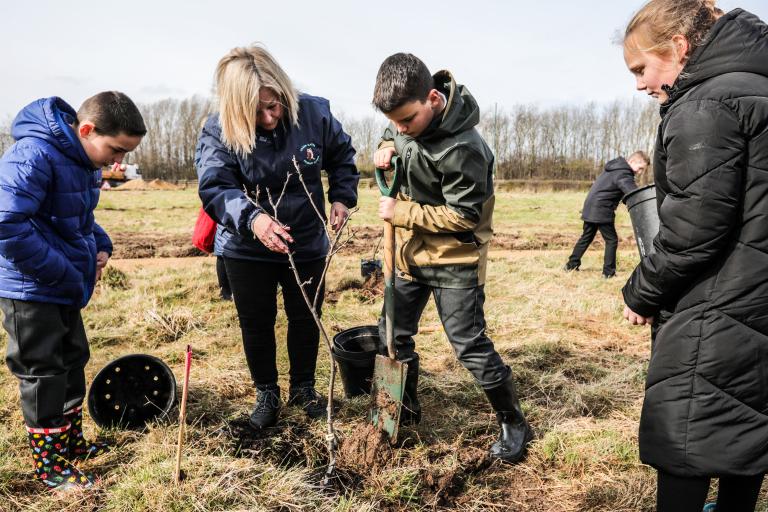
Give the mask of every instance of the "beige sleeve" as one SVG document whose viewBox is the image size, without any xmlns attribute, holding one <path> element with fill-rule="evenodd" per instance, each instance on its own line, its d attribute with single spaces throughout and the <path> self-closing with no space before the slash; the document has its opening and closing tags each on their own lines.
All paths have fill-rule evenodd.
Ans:
<svg viewBox="0 0 768 512">
<path fill-rule="evenodd" d="M 439 206 L 421 205 L 415 202 L 404 200 L 398 200 L 395 205 L 393 220 L 393 226 L 428 233 L 442 233 L 463 232 L 471 230 L 475 227 L 476 223 L 466 219 L 445 205 Z"/>
</svg>

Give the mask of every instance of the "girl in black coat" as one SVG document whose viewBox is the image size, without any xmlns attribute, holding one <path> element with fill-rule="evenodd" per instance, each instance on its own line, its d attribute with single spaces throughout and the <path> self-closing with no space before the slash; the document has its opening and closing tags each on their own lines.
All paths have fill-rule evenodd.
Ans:
<svg viewBox="0 0 768 512">
<path fill-rule="evenodd" d="M 625 33 L 624 55 L 628 68 L 636 76 L 638 89 L 660 100 L 662 117 L 653 158 L 661 230 L 654 241 L 655 252 L 642 260 L 623 289 L 626 306 L 624 315 L 631 324 L 652 323 L 653 342 L 639 431 L 640 459 L 658 470 L 658 510 L 701 511 L 712 477 L 720 478 L 717 511 L 753 510 L 768 462 L 768 26 L 752 14 L 738 8 L 724 15 L 711 0 L 651 0 L 634 16 Z"/>
</svg>

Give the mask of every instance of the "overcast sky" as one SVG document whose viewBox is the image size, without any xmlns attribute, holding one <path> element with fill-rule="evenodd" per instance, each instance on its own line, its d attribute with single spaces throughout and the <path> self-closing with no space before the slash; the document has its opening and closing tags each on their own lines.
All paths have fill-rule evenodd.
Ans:
<svg viewBox="0 0 768 512">
<path fill-rule="evenodd" d="M 3 50 L 0 84 L 0 120 L 6 119 L 35 98 L 58 95 L 77 108 L 85 98 L 102 90 L 121 90 L 138 102 L 210 94 L 216 63 L 230 48 L 260 41 L 270 50 L 301 90 L 328 98 L 335 112 L 356 117 L 375 114 L 370 104 L 376 71 L 384 58 L 400 50 L 416 54 L 433 72 L 445 67 L 472 91 L 482 108 L 528 103 L 544 106 L 608 101 L 636 96 L 632 76 L 625 70 L 620 48 L 612 41 L 643 1 L 627 0 L 454 1 L 420 2 L 319 1 L 287 0 L 275 2 L 224 0 L 146 0 L 85 2 L 44 0 L 3 2 L 0 6 L 0 46 Z M 718 5 L 726 11 L 740 6 L 768 20 L 768 0 L 721 0 Z"/>
</svg>

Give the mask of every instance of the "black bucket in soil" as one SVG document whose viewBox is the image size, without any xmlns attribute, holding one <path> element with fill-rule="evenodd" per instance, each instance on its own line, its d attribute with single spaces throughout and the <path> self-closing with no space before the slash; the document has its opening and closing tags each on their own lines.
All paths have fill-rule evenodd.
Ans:
<svg viewBox="0 0 768 512">
<path fill-rule="evenodd" d="M 143 354 L 134 354 L 121 357 L 106 365 L 96 376 L 91 385 L 88 397 L 88 407 L 90 415 L 99 427 L 110 428 L 141 429 L 150 421 L 168 416 L 176 401 L 176 383 L 173 373 L 165 363 L 154 356 Z"/>
<path fill-rule="evenodd" d="M 376 273 L 382 273 L 382 263 L 380 259 L 361 259 L 361 277 L 365 278 Z"/>
<path fill-rule="evenodd" d="M 349 398 L 370 393 L 371 382 L 373 375 L 375 357 L 381 346 L 378 326 L 362 326 L 345 330 L 333 337 L 333 355 L 338 365 L 346 397 Z"/>
<path fill-rule="evenodd" d="M 625 195 L 622 200 L 627 206 L 633 228 L 635 238 L 641 259 L 654 252 L 653 241 L 659 230 L 659 221 L 656 197 L 655 186 L 652 184 L 647 186 L 639 188 Z"/>
</svg>

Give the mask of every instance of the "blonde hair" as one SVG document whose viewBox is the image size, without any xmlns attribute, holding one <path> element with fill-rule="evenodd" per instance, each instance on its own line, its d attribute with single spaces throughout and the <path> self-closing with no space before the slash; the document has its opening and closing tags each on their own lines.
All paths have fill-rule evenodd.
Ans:
<svg viewBox="0 0 768 512">
<path fill-rule="evenodd" d="M 646 152 L 641 150 L 637 150 L 628 157 L 627 160 L 629 160 L 635 158 L 639 158 L 643 160 L 647 165 L 650 165 L 651 161 L 650 157 L 649 156 Z"/>
<path fill-rule="evenodd" d="M 247 47 L 238 47 L 233 49 L 218 62 L 215 77 L 218 97 L 220 122 L 223 142 L 232 150 L 244 156 L 252 152 L 255 145 L 259 99 L 259 92 L 262 87 L 270 89 L 278 96 L 287 117 L 293 125 L 298 125 L 298 113 L 299 107 L 298 94 L 288 76 L 267 50 L 260 46 L 255 45 Z"/>
<path fill-rule="evenodd" d="M 724 12 L 715 6 L 716 0 L 649 0 L 633 17 L 626 28 L 623 43 L 624 47 L 646 52 L 653 52 L 659 54 L 667 54 L 674 49 L 671 41 L 674 36 L 679 34 L 685 36 L 689 43 L 688 57 L 695 48 L 704 44 L 710 30 L 716 21 Z M 630 36 L 634 36 L 631 43 Z"/>
</svg>

